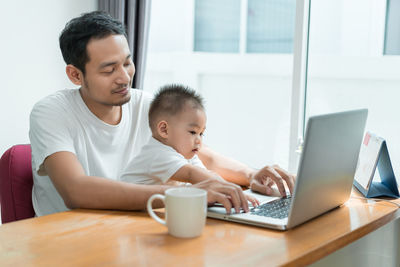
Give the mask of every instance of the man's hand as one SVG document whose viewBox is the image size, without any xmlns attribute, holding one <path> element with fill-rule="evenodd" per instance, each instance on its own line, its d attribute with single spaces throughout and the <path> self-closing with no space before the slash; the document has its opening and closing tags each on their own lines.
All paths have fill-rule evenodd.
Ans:
<svg viewBox="0 0 400 267">
<path fill-rule="evenodd" d="M 206 190 L 207 192 L 208 203 L 213 203 L 218 202 L 224 206 L 228 214 L 230 214 L 232 207 L 235 208 L 236 213 L 239 213 L 241 208 L 246 212 L 250 211 L 249 210 L 247 199 L 246 199 L 240 186 L 225 181 L 221 181 L 216 179 L 209 179 L 193 185 L 193 187 L 200 188 Z"/>
<path fill-rule="evenodd" d="M 281 196 L 286 196 L 285 183 L 288 188 L 291 194 L 293 193 L 295 178 L 295 176 L 289 173 L 277 165 L 267 166 L 255 172 L 252 176 L 250 183 L 250 188 L 254 191 L 267 195 L 271 195 L 273 192 L 272 185 L 276 184 Z"/>
</svg>

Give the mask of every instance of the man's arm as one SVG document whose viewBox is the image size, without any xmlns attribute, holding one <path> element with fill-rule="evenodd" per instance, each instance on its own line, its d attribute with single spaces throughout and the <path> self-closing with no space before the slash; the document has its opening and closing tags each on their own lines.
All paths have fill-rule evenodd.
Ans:
<svg viewBox="0 0 400 267">
<path fill-rule="evenodd" d="M 70 152 L 58 152 L 51 155 L 45 159 L 44 164 L 45 169 L 52 181 L 55 187 L 63 199 L 67 207 L 71 209 L 76 208 L 109 209 L 132 210 L 141 210 L 145 209 L 147 200 L 151 195 L 158 193 L 162 193 L 170 186 L 148 186 L 131 184 L 99 177 L 87 176 L 84 171 L 80 163 L 74 154 Z"/>
<path fill-rule="evenodd" d="M 164 194 L 165 190 L 171 187 L 166 185 L 139 185 L 110 180 L 105 178 L 89 176 L 85 175 L 84 171 L 80 163 L 74 154 L 70 152 L 57 152 L 46 158 L 44 162 L 44 167 L 55 187 L 63 199 L 67 207 L 71 209 L 76 208 L 107 209 L 130 210 L 144 210 L 151 195 L 158 193 Z M 229 214 L 233 206 L 238 213 L 241 207 L 248 212 L 248 204 L 241 190 L 238 186 L 214 179 L 209 179 L 192 186 L 207 190 L 207 198 L 209 203 L 218 202 L 224 205 Z M 160 207 L 162 202 L 156 202 L 155 206 Z"/>
</svg>

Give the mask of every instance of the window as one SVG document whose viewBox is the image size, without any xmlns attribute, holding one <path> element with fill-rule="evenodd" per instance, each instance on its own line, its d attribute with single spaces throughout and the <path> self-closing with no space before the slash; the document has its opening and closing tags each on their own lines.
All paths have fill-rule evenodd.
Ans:
<svg viewBox="0 0 400 267">
<path fill-rule="evenodd" d="M 400 125 L 396 123 L 400 108 L 397 102 L 400 97 L 400 57 L 389 55 L 389 43 L 394 44 L 398 22 L 391 20 L 396 12 L 395 1 L 379 0 L 297 0 L 298 7 L 294 0 L 245 0 L 219 1 L 193 0 L 152 0 L 152 8 L 148 58 L 144 90 L 155 91 L 163 84 L 173 82 L 187 84 L 202 94 L 206 101 L 206 112 L 208 116 L 205 143 L 217 151 L 257 168 L 269 163 L 277 163 L 286 168 L 291 154 L 290 165 L 294 165 L 293 149 L 289 149 L 289 138 L 291 148 L 295 147 L 298 128 L 296 116 L 302 118 L 293 107 L 299 103 L 299 111 L 304 106 L 305 119 L 313 115 L 359 108 L 369 108 L 369 114 L 366 129 L 386 138 L 395 171 L 400 170 Z M 308 46 L 301 41 L 301 16 L 295 16 L 295 11 L 302 15 L 304 2 L 305 14 L 310 6 L 309 22 Z M 293 74 L 293 50 L 296 54 L 294 73 Z M 298 94 L 306 84 L 305 95 Z M 180 10 L 180 16 L 174 16 L 176 10 Z M 230 15 L 220 16 L 224 11 Z"/>
<path fill-rule="evenodd" d="M 295 0 L 221 0 L 217 1 L 209 0 L 195 0 L 195 7 L 194 51 L 209 52 L 223 52 L 236 53 L 240 52 L 255 53 L 292 53 L 293 49 L 294 24 L 295 16 Z"/>
<path fill-rule="evenodd" d="M 400 125 L 397 121 L 400 108 L 398 101 L 400 97 L 400 57 L 383 56 L 386 13 L 386 0 L 311 0 L 309 40 L 308 68 L 306 106 L 306 117 L 313 115 L 359 108 L 368 108 L 369 112 L 366 129 L 386 139 L 393 166 L 395 171 L 400 171 Z"/>
<path fill-rule="evenodd" d="M 194 51 L 214 52 L 230 52 L 235 53 L 239 52 L 240 26 L 240 0 L 221 0 L 217 1 L 213 0 L 197 0 L 195 3 L 195 34 Z"/>
<path fill-rule="evenodd" d="M 247 52 L 252 53 L 292 53 L 293 49 L 293 45 L 295 13 L 295 0 L 277 0 L 273 1 L 257 0 L 248 0 L 247 41 Z"/>
</svg>

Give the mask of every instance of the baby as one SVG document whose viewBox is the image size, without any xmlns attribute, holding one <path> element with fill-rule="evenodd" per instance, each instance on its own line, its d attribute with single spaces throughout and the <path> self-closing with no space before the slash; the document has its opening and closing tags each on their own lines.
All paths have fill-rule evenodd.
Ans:
<svg viewBox="0 0 400 267">
<path fill-rule="evenodd" d="M 194 184 L 207 179 L 217 179 L 224 180 L 219 175 L 211 171 L 207 170 L 197 155 L 201 148 L 203 135 L 206 128 L 206 116 L 201 96 L 191 89 L 181 85 L 168 85 L 161 88 L 152 101 L 149 112 L 149 124 L 152 132 L 152 136 L 148 142 L 142 149 L 138 155 L 129 163 L 127 169 L 121 174 L 121 180 L 137 184 L 164 184 L 168 182 L 175 181 L 184 182 Z M 247 199 L 256 205 L 257 201 L 251 197 Z"/>
</svg>

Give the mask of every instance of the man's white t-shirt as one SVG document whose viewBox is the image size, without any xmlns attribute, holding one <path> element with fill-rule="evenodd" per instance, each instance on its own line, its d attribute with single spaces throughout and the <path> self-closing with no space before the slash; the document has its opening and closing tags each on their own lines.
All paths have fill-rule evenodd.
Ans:
<svg viewBox="0 0 400 267">
<path fill-rule="evenodd" d="M 182 166 L 189 164 L 203 168 L 206 168 L 196 154 L 192 159 L 186 159 L 172 147 L 166 145 L 151 137 L 146 145 L 142 147 L 140 153 L 134 158 L 131 161 L 121 175 L 121 180 L 124 181 L 137 184 L 165 184 Z"/>
<path fill-rule="evenodd" d="M 119 125 L 110 125 L 97 118 L 88 108 L 81 97 L 78 89 L 71 89 L 57 92 L 39 101 L 34 107 L 30 116 L 30 129 L 29 133 L 32 150 L 32 163 L 34 184 L 32 195 L 33 206 L 37 216 L 68 210 L 44 169 L 42 164 L 46 158 L 56 152 L 65 151 L 75 154 L 82 166 L 86 175 L 103 177 L 115 180 L 119 179 L 122 170 L 126 169 L 127 164 L 138 154 L 142 146 L 146 144 L 151 136 L 151 132 L 148 123 L 148 111 L 152 96 L 140 90 L 132 89 L 130 101 L 122 106 L 122 116 Z"/>
</svg>

